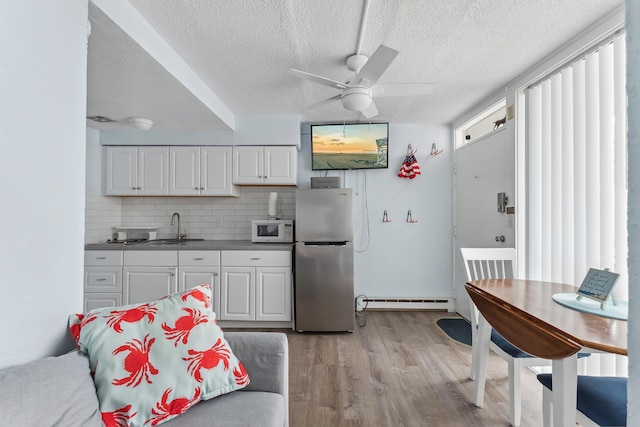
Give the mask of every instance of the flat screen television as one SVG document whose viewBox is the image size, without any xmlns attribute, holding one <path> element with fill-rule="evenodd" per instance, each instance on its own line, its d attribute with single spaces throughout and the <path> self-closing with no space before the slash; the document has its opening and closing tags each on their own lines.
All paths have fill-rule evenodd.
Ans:
<svg viewBox="0 0 640 427">
<path fill-rule="evenodd" d="M 333 124 L 311 125 L 311 142 L 312 170 L 345 170 L 368 169 L 379 169 L 388 168 L 388 123 L 349 123 L 345 124 Z"/>
</svg>

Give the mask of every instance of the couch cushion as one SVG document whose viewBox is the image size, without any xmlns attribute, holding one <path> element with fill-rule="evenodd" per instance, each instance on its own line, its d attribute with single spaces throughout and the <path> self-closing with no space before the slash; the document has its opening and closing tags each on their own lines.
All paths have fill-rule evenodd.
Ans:
<svg viewBox="0 0 640 427">
<path fill-rule="evenodd" d="M 70 329 L 77 338 L 79 349 L 89 355 L 91 368 L 95 375 L 95 383 L 103 419 L 106 425 L 152 426 L 160 424 L 183 413 L 201 400 L 206 400 L 245 387 L 249 382 L 248 375 L 229 347 L 211 309 L 211 291 L 209 285 L 201 285 L 186 291 L 174 294 L 156 301 L 94 310 L 83 316 L 70 315 Z"/>
<path fill-rule="evenodd" d="M 264 427 L 283 427 L 285 422 L 285 405 L 283 396 L 277 393 L 249 391 L 240 390 L 215 399 L 200 403 L 181 416 L 166 423 L 166 427 L 196 426 L 201 427 L 217 426 L 232 427 L 243 427 L 257 425 Z"/>
<path fill-rule="evenodd" d="M 0 371 L 0 408 L 1 424 L 5 425 L 25 427 L 59 426 L 98 427 L 102 425 L 94 384 L 90 374 L 88 358 L 77 350 L 61 356 L 42 359 L 25 364 L 5 369 Z"/>
</svg>

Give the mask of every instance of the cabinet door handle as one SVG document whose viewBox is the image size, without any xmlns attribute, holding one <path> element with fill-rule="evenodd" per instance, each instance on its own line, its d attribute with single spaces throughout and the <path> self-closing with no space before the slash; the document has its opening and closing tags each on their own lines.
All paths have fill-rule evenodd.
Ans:
<svg viewBox="0 0 640 427">
<path fill-rule="evenodd" d="M 251 260 L 259 260 L 262 258 L 258 257 L 252 257 Z"/>
<path fill-rule="evenodd" d="M 200 187 L 200 190 L 204 190 L 204 187 Z"/>
<path fill-rule="evenodd" d="M 193 260 L 198 260 L 196 261 L 204 260 L 204 258 L 202 257 L 195 257 L 197 258 L 193 258 Z"/>
<path fill-rule="evenodd" d="M 217 272 L 213 272 L 213 276 L 216 277 L 218 276 L 218 273 Z"/>
<path fill-rule="evenodd" d="M 106 281 L 106 278 L 97 278 L 96 281 L 101 281 L 99 282 L 103 281 Z"/>
<path fill-rule="evenodd" d="M 96 259 L 101 260 L 103 260 L 107 258 L 108 257 L 102 256 L 100 257 L 96 257 Z"/>
</svg>

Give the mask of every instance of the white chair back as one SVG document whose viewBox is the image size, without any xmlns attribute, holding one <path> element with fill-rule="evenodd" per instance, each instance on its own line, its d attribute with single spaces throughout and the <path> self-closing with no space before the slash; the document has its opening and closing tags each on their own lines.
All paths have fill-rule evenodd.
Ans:
<svg viewBox="0 0 640 427">
<path fill-rule="evenodd" d="M 517 270 L 516 251 L 514 248 L 460 248 L 464 262 L 468 281 L 475 280 L 502 278 L 512 278 L 516 277 Z"/>
</svg>

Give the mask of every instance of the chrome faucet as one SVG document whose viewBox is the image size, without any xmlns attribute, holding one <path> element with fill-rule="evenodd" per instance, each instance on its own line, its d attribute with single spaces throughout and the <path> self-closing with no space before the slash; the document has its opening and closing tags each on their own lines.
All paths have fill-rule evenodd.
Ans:
<svg viewBox="0 0 640 427">
<path fill-rule="evenodd" d="M 178 212 L 174 212 L 172 216 L 171 221 L 171 226 L 175 225 L 175 220 L 177 216 L 177 239 L 181 239 L 187 235 L 182 235 L 180 231 L 181 227 L 181 220 L 180 216 Z"/>
</svg>

